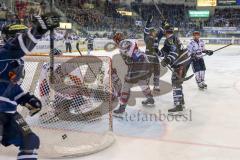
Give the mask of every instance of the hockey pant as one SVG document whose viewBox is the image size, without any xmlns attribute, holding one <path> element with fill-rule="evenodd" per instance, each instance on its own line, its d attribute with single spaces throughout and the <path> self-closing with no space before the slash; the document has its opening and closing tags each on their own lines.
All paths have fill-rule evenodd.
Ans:
<svg viewBox="0 0 240 160">
<path fill-rule="evenodd" d="M 198 58 L 200 59 L 194 59 L 192 62 L 192 67 L 194 74 L 195 72 L 195 77 L 196 81 L 198 84 L 204 82 L 205 78 L 205 69 L 206 71 L 205 63 L 203 58 Z"/>
<path fill-rule="evenodd" d="M 154 68 L 153 72 L 154 74 L 153 82 L 154 86 L 159 86 L 160 84 L 160 64 L 158 58 L 156 58 L 156 64 L 155 62 L 153 68 L 154 66 Z"/>
<path fill-rule="evenodd" d="M 145 53 L 148 54 L 149 54 L 148 59 L 149 62 L 153 64 L 153 76 L 154 74 L 153 81 L 153 85 L 155 86 L 159 86 L 160 84 L 160 64 L 159 60 L 157 56 L 154 56 L 150 54 L 147 52 Z"/>
<path fill-rule="evenodd" d="M 130 90 L 134 83 L 130 83 L 125 81 L 122 88 L 121 93 L 120 101 L 121 105 L 126 105 L 129 99 L 130 95 Z M 144 79 L 146 80 L 140 80 L 136 83 L 140 86 L 145 97 L 150 98 L 148 97 L 153 97 L 151 93 L 151 92 L 150 88 L 148 84 L 149 79 Z"/>
<path fill-rule="evenodd" d="M 66 52 L 70 52 L 71 53 L 72 52 L 72 48 L 71 43 L 66 43 Z"/>
<path fill-rule="evenodd" d="M 28 125 L 20 114 L 18 113 L 17 112 L 13 114 L 0 112 L 0 137 L 1 143 L 2 145 L 8 147 L 6 146 L 14 145 L 19 148 L 19 154 L 18 152 L 17 160 L 37 160 L 38 155 L 36 151 L 39 147 L 40 143 L 38 136 L 34 133 L 31 130 Z"/>
<path fill-rule="evenodd" d="M 179 77 L 182 78 L 184 78 L 186 75 L 189 68 L 189 65 L 180 65 L 179 67 L 175 68 L 174 67 L 174 71 L 172 75 L 172 81 L 173 95 L 174 105 L 183 105 L 185 104 L 184 99 L 183 88 L 182 86 L 183 82 L 179 81 Z"/>
</svg>

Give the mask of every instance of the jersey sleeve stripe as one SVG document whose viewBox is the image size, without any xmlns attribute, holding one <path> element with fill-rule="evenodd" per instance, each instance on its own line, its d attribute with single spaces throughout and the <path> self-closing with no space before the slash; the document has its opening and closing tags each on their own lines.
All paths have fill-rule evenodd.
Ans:
<svg viewBox="0 0 240 160">
<path fill-rule="evenodd" d="M 32 43 L 38 43 L 38 39 L 35 38 L 31 32 L 31 30 L 28 30 L 27 34 L 29 38 L 34 42 Z"/>
<path fill-rule="evenodd" d="M 14 97 L 15 102 L 16 101 L 20 98 L 26 94 L 26 93 L 23 92 Z"/>
<path fill-rule="evenodd" d="M 24 53 L 27 54 L 31 52 L 29 51 L 24 43 L 23 39 L 23 35 L 22 34 L 18 36 L 18 41 L 21 48 Z"/>
<path fill-rule="evenodd" d="M 17 106 L 17 103 L 16 102 L 11 100 L 8 98 L 0 96 L 0 101 L 9 103 L 13 105 Z"/>
</svg>

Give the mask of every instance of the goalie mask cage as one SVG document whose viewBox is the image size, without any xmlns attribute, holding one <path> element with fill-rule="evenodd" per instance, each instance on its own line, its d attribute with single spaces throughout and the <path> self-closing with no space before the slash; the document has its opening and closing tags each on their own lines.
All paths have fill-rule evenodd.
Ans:
<svg viewBox="0 0 240 160">
<path fill-rule="evenodd" d="M 25 62 L 25 77 L 22 84 L 23 89 L 27 92 L 30 91 L 40 99 L 43 105 L 42 109 L 39 113 L 32 117 L 29 116 L 29 111 L 23 107 L 18 107 L 20 112 L 32 129 L 40 138 L 40 148 L 38 152 L 40 157 L 53 158 L 76 157 L 95 153 L 104 149 L 112 145 L 115 139 L 112 130 L 112 107 L 111 103 L 112 97 L 111 72 L 111 59 L 108 57 L 82 56 L 64 56 L 54 57 L 54 83 L 50 85 L 49 78 L 49 56 L 27 56 L 24 58 Z"/>
</svg>

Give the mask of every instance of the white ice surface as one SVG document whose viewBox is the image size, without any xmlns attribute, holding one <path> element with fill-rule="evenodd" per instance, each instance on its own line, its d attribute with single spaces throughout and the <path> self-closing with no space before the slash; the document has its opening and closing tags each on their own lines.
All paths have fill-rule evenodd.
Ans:
<svg viewBox="0 0 240 160">
<path fill-rule="evenodd" d="M 221 51 L 210 57 L 205 58 L 207 68 L 206 81 L 208 88 L 206 91 L 199 91 L 195 83 L 194 78 L 186 82 L 184 85 L 185 100 L 187 109 L 192 111 L 192 121 L 184 122 L 131 122 L 124 120 L 114 119 L 114 129 L 116 136 L 116 143 L 108 149 L 98 153 L 84 157 L 76 158 L 72 158 L 72 160 L 161 160 L 240 160 L 240 138 L 238 138 L 240 134 L 240 60 L 240 46 L 232 46 Z M 156 102 L 155 108 L 145 108 L 140 105 L 141 99 L 138 99 L 136 106 L 127 109 L 129 113 L 134 113 L 140 110 L 145 113 L 157 113 L 160 109 L 164 114 L 172 105 L 172 92 L 155 98 Z M 170 72 L 169 72 L 161 78 L 164 81 L 170 82 Z M 0 155 L 0 160 L 12 160 L 17 159 L 14 157 L 8 157 Z M 111 54 L 100 51 L 95 51 L 94 55 L 106 55 L 111 56 Z M 222 46 L 208 46 L 209 49 L 215 49 Z"/>
</svg>

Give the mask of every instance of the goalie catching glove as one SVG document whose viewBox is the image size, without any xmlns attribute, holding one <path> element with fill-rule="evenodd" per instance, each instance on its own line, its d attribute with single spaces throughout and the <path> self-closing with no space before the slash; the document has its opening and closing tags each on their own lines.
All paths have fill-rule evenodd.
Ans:
<svg viewBox="0 0 240 160">
<path fill-rule="evenodd" d="M 213 51 L 211 50 L 204 50 L 203 53 L 207 54 L 209 56 L 213 55 Z"/>
<path fill-rule="evenodd" d="M 26 93 L 26 94 L 20 97 L 17 101 L 17 103 L 23 106 L 24 106 L 29 109 L 30 113 L 30 116 L 34 116 L 36 114 L 41 110 L 42 106 L 42 104 L 40 100 L 35 96 L 30 94 L 31 93 Z"/>
</svg>

